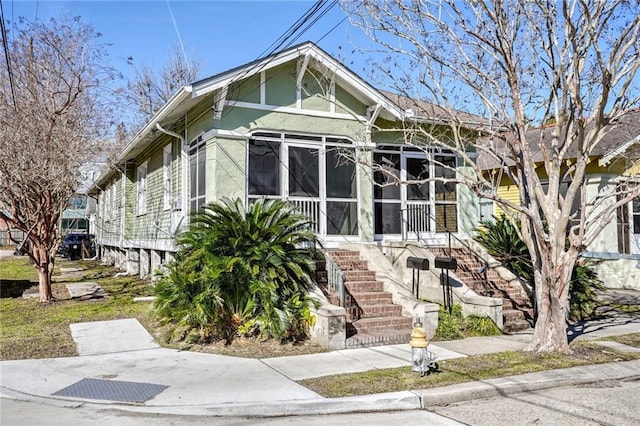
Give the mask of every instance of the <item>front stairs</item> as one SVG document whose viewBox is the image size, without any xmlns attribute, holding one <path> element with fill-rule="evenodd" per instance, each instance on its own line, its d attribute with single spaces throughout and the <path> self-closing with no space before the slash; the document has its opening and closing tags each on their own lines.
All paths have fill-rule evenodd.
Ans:
<svg viewBox="0 0 640 426">
<path fill-rule="evenodd" d="M 342 271 L 345 290 L 346 330 L 346 348 L 357 348 L 405 343 L 409 343 L 412 326 L 412 318 L 402 316 L 402 306 L 393 304 L 391 293 L 385 292 L 382 283 L 376 279 L 375 272 L 369 270 L 367 261 L 360 259 L 359 251 L 345 250 L 329 250 L 328 254 Z M 325 293 L 332 304 L 339 305 L 339 296 L 328 288 L 325 277 L 325 282 L 320 278 L 318 283 Z"/>
<path fill-rule="evenodd" d="M 523 289 L 512 286 L 493 269 L 486 269 L 485 263 L 468 249 L 464 247 L 451 249 L 441 248 L 432 248 L 431 251 L 437 256 L 450 256 L 456 259 L 458 268 L 454 273 L 457 278 L 477 294 L 483 296 L 502 299 L 503 329 L 504 333 L 516 332 L 530 328 L 533 323 L 533 308 L 529 297 L 524 293 Z M 487 272 L 482 272 L 484 267 Z"/>
</svg>

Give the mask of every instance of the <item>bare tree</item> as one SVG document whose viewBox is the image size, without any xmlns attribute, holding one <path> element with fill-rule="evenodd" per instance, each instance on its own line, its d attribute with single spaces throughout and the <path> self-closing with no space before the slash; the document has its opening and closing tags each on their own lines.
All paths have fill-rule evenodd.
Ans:
<svg viewBox="0 0 640 426">
<path fill-rule="evenodd" d="M 178 89 L 195 81 L 200 73 L 201 65 L 200 61 L 196 59 L 188 60 L 178 46 L 174 46 L 170 53 L 168 60 L 159 70 L 147 65 L 136 66 L 134 75 L 127 83 L 127 98 L 136 110 L 133 127 L 138 127 L 149 119 L 175 94 Z"/>
<path fill-rule="evenodd" d="M 105 46 L 99 42 L 100 35 L 78 18 L 63 17 L 46 22 L 19 20 L 16 33 L 8 41 L 8 66 L 0 69 L 0 83 L 2 87 L 0 98 L 0 150 L 2 157 L 0 164 L 0 216 L 11 228 L 24 231 L 29 244 L 28 254 L 39 274 L 40 302 L 52 301 L 51 280 L 56 250 L 59 244 L 58 221 L 70 198 L 78 188 L 81 180 L 80 166 L 93 159 L 103 151 L 104 145 L 100 139 L 110 127 L 108 101 L 103 92 L 105 87 L 116 75 L 104 65 L 106 55 Z"/>
<path fill-rule="evenodd" d="M 416 118 L 435 116 L 449 125 L 445 135 L 432 133 L 424 121 L 407 120 L 404 130 L 408 141 L 422 140 L 431 145 L 454 150 L 475 173 L 471 176 L 457 173 L 456 183 L 468 185 L 478 196 L 495 201 L 519 228 L 533 261 L 538 317 L 530 350 L 545 352 L 569 352 L 565 317 L 568 307 L 568 291 L 572 270 L 579 256 L 615 216 L 616 209 L 640 194 L 637 181 L 622 178 L 612 185 L 604 185 L 596 196 L 588 198 L 585 193 L 587 169 L 593 155 L 602 150 L 603 135 L 624 119 L 626 110 L 639 106 L 638 69 L 640 65 L 640 3 L 636 0 L 560 0 L 490 0 L 470 1 L 448 0 L 344 0 L 342 5 L 353 21 L 388 52 L 388 58 L 374 65 L 395 92 L 419 100 L 411 106 Z M 496 188 L 502 179 L 509 179 L 519 188 L 519 203 L 500 197 Z M 470 118 L 459 114 L 459 109 L 482 115 L 487 120 L 476 124 L 484 138 L 468 133 Z M 477 163 L 470 152 L 479 153 L 487 166 Z M 548 124 L 543 131 L 533 129 L 541 123 Z M 582 203 L 577 211 L 571 208 L 575 202 Z"/>
</svg>

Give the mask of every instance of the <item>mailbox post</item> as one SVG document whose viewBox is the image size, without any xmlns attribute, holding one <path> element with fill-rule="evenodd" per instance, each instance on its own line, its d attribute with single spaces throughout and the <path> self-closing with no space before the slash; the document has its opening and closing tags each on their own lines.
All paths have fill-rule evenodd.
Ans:
<svg viewBox="0 0 640 426">
<path fill-rule="evenodd" d="M 419 296 L 419 290 L 420 270 L 429 270 L 429 260 L 425 258 L 413 257 L 408 257 L 406 263 L 407 268 L 412 268 L 412 293 L 418 300 Z M 416 271 L 417 273 L 417 281 L 416 278 Z"/>
<path fill-rule="evenodd" d="M 445 274 L 441 271 L 440 277 L 443 290 L 443 301 L 445 307 L 448 311 L 450 315 L 452 311 L 452 290 L 449 279 L 449 271 L 451 270 L 455 271 L 457 268 L 457 260 L 452 257 L 436 257 L 434 262 L 434 266 L 443 270 L 446 270 L 446 282 L 445 279 Z"/>
</svg>

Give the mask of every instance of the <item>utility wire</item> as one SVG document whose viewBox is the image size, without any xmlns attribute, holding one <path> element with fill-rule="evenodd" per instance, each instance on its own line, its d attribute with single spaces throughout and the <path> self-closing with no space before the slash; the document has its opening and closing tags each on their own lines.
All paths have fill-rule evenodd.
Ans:
<svg viewBox="0 0 640 426">
<path fill-rule="evenodd" d="M 14 82 L 13 75 L 9 53 L 9 49 L 8 45 L 6 28 L 4 24 L 4 16 L 2 4 L 2 0 L 0 0 L 0 30 L 2 38 L 3 47 L 5 52 L 5 57 L 10 86 L 14 108 L 17 109 L 17 105 L 16 100 Z"/>
</svg>

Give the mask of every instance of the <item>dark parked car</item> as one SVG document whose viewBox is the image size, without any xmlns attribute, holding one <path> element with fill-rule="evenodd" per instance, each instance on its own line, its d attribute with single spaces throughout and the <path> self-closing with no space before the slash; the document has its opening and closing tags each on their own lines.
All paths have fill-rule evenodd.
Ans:
<svg viewBox="0 0 640 426">
<path fill-rule="evenodd" d="M 93 234 L 79 233 L 71 233 L 64 236 L 63 240 L 58 250 L 58 254 L 71 260 L 76 260 L 85 257 L 91 257 L 95 256 L 95 237 Z"/>
</svg>

